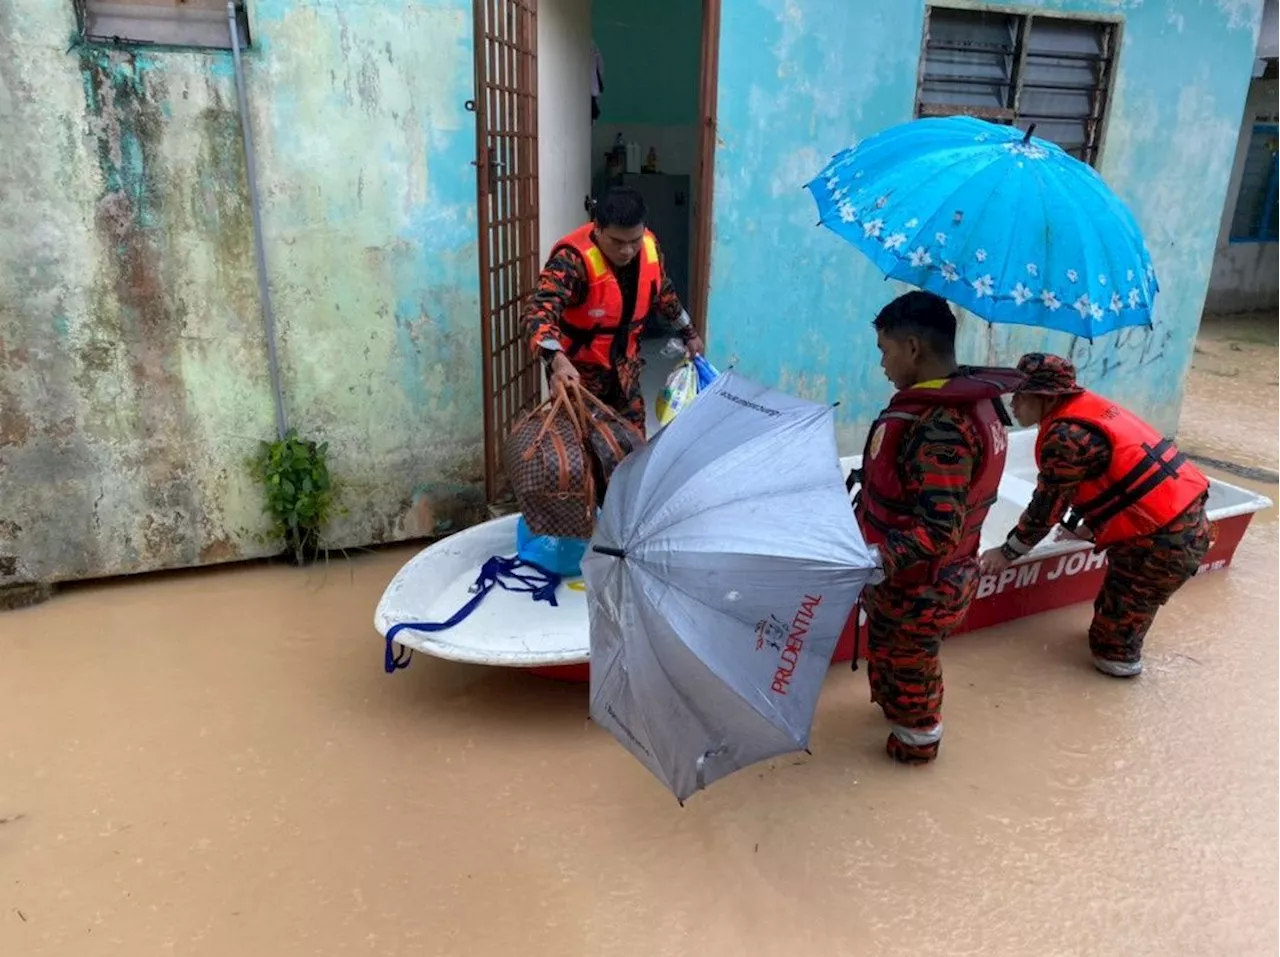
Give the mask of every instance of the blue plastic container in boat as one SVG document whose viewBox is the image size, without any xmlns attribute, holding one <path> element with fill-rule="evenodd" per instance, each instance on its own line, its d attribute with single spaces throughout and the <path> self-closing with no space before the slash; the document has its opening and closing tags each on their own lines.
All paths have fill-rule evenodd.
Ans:
<svg viewBox="0 0 1280 957">
<path fill-rule="evenodd" d="M 517 523 L 517 554 L 520 559 L 567 578 L 576 577 L 581 574 L 581 565 L 589 540 L 533 535 L 522 514 Z"/>
</svg>

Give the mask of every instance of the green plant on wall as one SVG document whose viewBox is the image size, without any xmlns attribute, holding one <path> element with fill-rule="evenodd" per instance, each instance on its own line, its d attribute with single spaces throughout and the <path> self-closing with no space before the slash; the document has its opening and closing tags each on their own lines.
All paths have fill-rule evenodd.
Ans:
<svg viewBox="0 0 1280 957">
<path fill-rule="evenodd" d="M 273 521 L 273 536 L 283 539 L 288 553 L 297 565 L 318 556 L 320 536 L 332 513 L 333 503 L 333 487 L 327 463 L 328 444 L 301 439 L 293 428 L 280 440 L 261 443 L 258 453 L 248 463 L 251 474 L 263 485 L 265 496 L 264 508 Z"/>
</svg>

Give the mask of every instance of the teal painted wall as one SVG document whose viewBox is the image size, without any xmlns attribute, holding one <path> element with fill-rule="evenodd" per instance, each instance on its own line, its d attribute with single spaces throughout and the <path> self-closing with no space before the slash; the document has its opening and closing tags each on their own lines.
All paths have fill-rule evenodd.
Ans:
<svg viewBox="0 0 1280 957">
<path fill-rule="evenodd" d="M 75 49 L 71 0 L 0 0 L 0 274 L 0 583 L 119 574 L 253 556 L 277 550 L 256 540 L 263 527 L 260 492 L 246 476 L 243 461 L 274 429 L 230 53 Z M 254 46 L 247 58 L 249 97 L 263 191 L 263 215 L 289 417 L 306 435 L 329 441 L 344 514 L 332 525 L 331 545 L 365 544 L 448 527 L 470 515 L 481 497 L 481 397 L 472 116 L 462 106 L 472 95 L 472 6 L 464 0 L 396 0 L 351 4 L 328 0 L 250 0 Z M 415 485 L 425 497 L 406 521 Z"/>
<path fill-rule="evenodd" d="M 838 401 L 842 444 L 852 452 L 891 390 L 881 373 L 869 323 L 880 307 L 907 287 L 884 282 L 864 257 L 816 224 L 813 202 L 802 187 L 838 150 L 912 115 L 925 7 L 917 0 L 742 0 L 724 4 L 721 37 L 709 341 L 711 355 L 751 376 L 821 400 Z M 1068 337 L 962 318 L 962 360 L 1011 363 L 1023 352 L 1039 349 L 1073 355 L 1085 383 L 1125 402 L 1168 433 L 1174 432 L 1206 289 L 1253 58 L 1262 0 L 1052 0 L 1015 4 L 996 1 L 984 6 L 1122 16 L 1123 39 L 1100 172 L 1133 210 L 1149 242 L 1162 286 L 1152 331 L 1126 330 L 1091 344 Z"/>
<path fill-rule="evenodd" d="M 118 574 L 262 555 L 260 498 L 242 463 L 273 427 L 230 55 L 225 53 L 71 49 L 72 5 L 64 0 L 0 0 L 0 44 L 13 54 L 0 61 L 0 584 Z M 330 442 L 344 508 L 329 543 L 362 544 L 446 529 L 477 514 L 481 472 L 481 396 L 472 119 L 462 105 L 472 95 L 471 4 L 460 0 L 404 0 L 351 4 L 328 0 L 253 0 L 248 82 L 289 417 L 308 434 Z M 803 185 L 837 149 L 911 115 L 924 4 L 910 0 L 733 0 L 723 10 L 709 338 L 712 357 L 765 381 L 822 399 L 840 399 L 842 441 L 852 449 L 887 395 L 868 328 L 871 317 L 895 293 L 854 250 L 820 228 Z M 969 361 L 1009 361 L 1032 347 L 1074 354 L 1085 379 L 1173 430 L 1206 287 L 1253 56 L 1258 0 L 1063 0 L 1030 6 L 1122 15 L 1125 35 L 1101 172 L 1133 207 L 1152 247 L 1163 285 L 1154 331 L 1128 331 L 1094 344 L 966 320 L 962 348 Z M 603 33 L 610 82 L 630 63 L 644 68 L 649 94 L 606 106 L 640 127 L 697 119 L 697 5 L 622 4 L 617 19 L 650 32 L 611 53 Z"/>
<path fill-rule="evenodd" d="M 600 124 L 680 125 L 697 123 L 702 12 L 699 0 L 592 0 L 592 33 L 605 65 L 605 93 L 601 102 Z"/>
</svg>

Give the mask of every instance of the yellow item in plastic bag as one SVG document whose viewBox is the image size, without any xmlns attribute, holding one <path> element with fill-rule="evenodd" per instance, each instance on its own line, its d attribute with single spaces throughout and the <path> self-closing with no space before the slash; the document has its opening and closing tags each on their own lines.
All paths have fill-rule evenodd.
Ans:
<svg viewBox="0 0 1280 957">
<path fill-rule="evenodd" d="M 693 363 L 687 359 L 683 359 L 675 367 L 667 379 L 662 392 L 657 400 L 655 411 L 659 424 L 664 426 L 674 419 L 679 412 L 695 399 L 698 393 L 698 375 Z"/>
</svg>

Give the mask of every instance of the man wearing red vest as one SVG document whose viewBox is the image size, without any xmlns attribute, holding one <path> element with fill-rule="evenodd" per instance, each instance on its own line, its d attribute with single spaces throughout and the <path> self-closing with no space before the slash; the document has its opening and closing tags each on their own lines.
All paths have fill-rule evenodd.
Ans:
<svg viewBox="0 0 1280 957">
<path fill-rule="evenodd" d="M 558 241 L 521 316 L 524 333 L 535 354 L 544 360 L 552 381 L 577 379 L 595 395 L 644 432 L 645 408 L 639 379 L 643 366 L 639 345 L 647 321 L 654 312 L 676 323 L 690 356 L 700 353 L 703 347 L 665 271 L 656 237 L 644 227 L 647 213 L 641 194 L 631 189 L 613 189 L 600 199 L 591 222 Z"/>
<path fill-rule="evenodd" d="M 955 357 L 956 319 L 944 298 L 918 290 L 903 295 L 886 306 L 874 320 L 883 371 L 898 390 L 872 427 L 864 453 L 861 474 L 849 477 L 862 483 L 854 510 L 866 540 L 879 549 L 885 580 L 865 590 L 862 602 L 867 615 L 867 658 L 872 700 L 880 706 L 891 728 L 886 747 L 891 757 L 905 764 L 925 764 L 937 756 L 942 733 L 943 682 L 939 654 L 942 640 L 961 623 L 977 591 L 979 535 L 984 518 L 995 500 L 1007 453 L 1006 416 L 999 397 L 1019 385 L 1023 377 L 1013 369 L 959 367 Z"/>
<path fill-rule="evenodd" d="M 1014 413 L 1022 426 L 1039 425 L 1036 450 L 1038 480 L 1033 499 L 1003 546 L 983 554 L 983 572 L 995 575 L 1026 554 L 1060 522 L 1106 550 L 1108 567 L 1088 636 L 1095 668 L 1112 677 L 1132 677 L 1141 673 L 1143 640 L 1159 608 L 1195 573 L 1214 540 L 1205 510 L 1209 482 L 1173 444 L 1136 416 L 1107 399 L 1078 386 L 1073 364 L 1058 356 L 1034 353 L 1024 356 L 1017 367 L 1028 376 L 1014 398 Z"/>
</svg>

